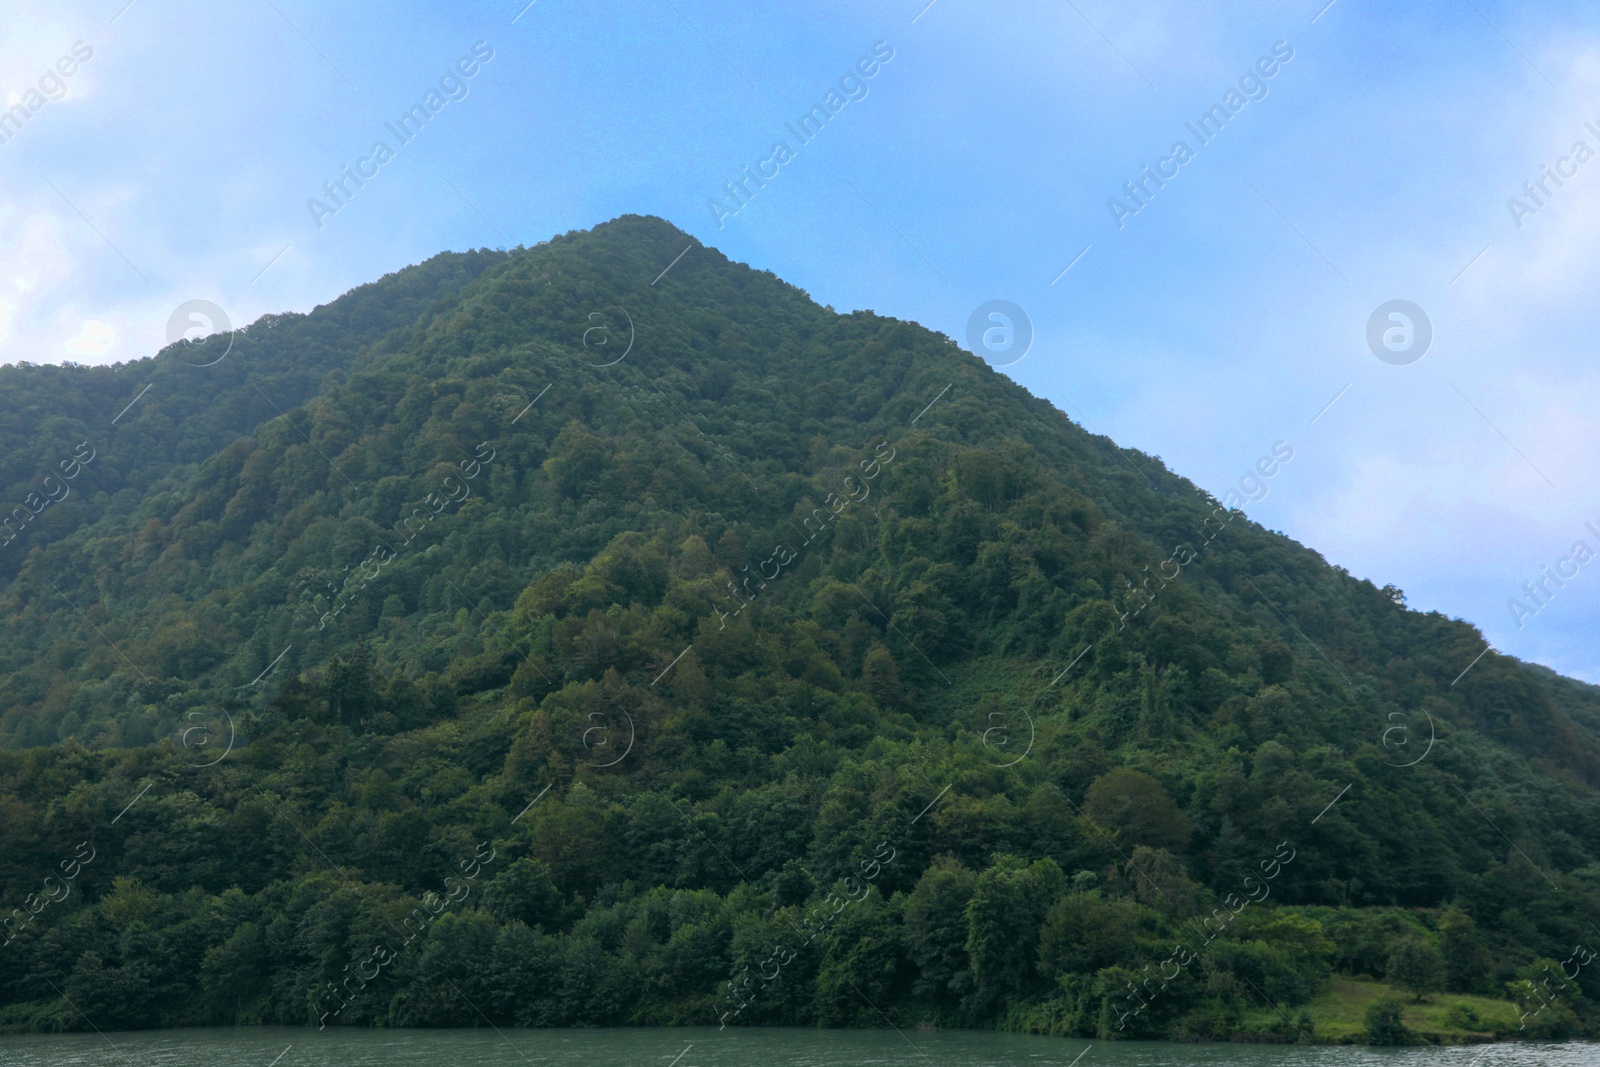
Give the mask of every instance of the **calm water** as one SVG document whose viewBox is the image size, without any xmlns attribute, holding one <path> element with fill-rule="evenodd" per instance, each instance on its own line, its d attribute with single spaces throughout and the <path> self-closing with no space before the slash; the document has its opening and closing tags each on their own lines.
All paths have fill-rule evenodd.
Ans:
<svg viewBox="0 0 1600 1067">
<path fill-rule="evenodd" d="M 0 1067 L 409 1067 L 823 1067 L 1001 1067 L 1006 1064 L 1042 1067 L 1140 1067 L 1422 1067 L 1590 1067 L 1600 1063 L 1600 1046 L 1579 1044 L 1532 1044 L 1404 1049 L 1095 1042 L 964 1031 L 931 1034 L 803 1029 L 712 1029 L 506 1030 L 503 1037 L 492 1030 L 316 1030 L 287 1028 L 175 1030 L 93 1035 L 0 1037 Z"/>
</svg>

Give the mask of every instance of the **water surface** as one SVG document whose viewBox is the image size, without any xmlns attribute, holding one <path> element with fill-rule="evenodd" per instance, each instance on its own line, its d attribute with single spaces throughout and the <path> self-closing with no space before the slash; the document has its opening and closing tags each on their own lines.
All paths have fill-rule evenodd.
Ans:
<svg viewBox="0 0 1600 1067">
<path fill-rule="evenodd" d="M 403 1030 L 264 1028 L 167 1030 L 120 1033 L 0 1037 L 0 1067 L 531 1067 L 1013 1067 L 1393 1067 L 1590 1067 L 1600 1063 L 1600 1045 L 1565 1043 L 1396 1049 L 1216 1044 L 1179 1045 L 1156 1042 L 1108 1042 L 964 1031 L 927 1033 L 884 1031 L 715 1028 Z"/>
</svg>

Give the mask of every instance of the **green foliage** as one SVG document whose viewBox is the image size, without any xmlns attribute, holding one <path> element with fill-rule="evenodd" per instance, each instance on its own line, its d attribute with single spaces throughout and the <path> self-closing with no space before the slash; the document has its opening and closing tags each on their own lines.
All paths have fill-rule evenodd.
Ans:
<svg viewBox="0 0 1600 1067">
<path fill-rule="evenodd" d="M 1414 1036 L 1403 1020 L 1404 1004 L 1396 998 L 1386 998 L 1373 1003 L 1365 1012 L 1366 1039 L 1369 1044 L 1393 1046 L 1413 1043 Z"/>
<path fill-rule="evenodd" d="M 1427 994 L 1438 991 L 1443 987 L 1445 976 L 1445 964 L 1438 950 L 1431 942 L 1419 937 L 1403 940 L 1395 949 L 1388 962 L 1387 977 L 1390 983 L 1411 992 L 1418 1002 Z"/>
<path fill-rule="evenodd" d="M 1452 992 L 1472 993 L 1490 991 L 1486 977 L 1492 973 L 1492 960 L 1471 916 L 1459 908 L 1451 908 L 1442 915 L 1439 922 L 1440 948 L 1445 974 L 1445 988 Z"/>
<path fill-rule="evenodd" d="M 52 985 L 107 1026 L 276 1024 L 478 1026 L 681 1024 L 881 1025 L 888 1018 L 1088 1036 L 1299 1039 L 1293 1019 L 1338 976 L 1391 974 L 1415 993 L 1493 991 L 1520 973 L 1531 1030 L 1592 1033 L 1600 979 L 1580 968 L 1546 1009 L 1530 998 L 1600 909 L 1600 693 L 1494 654 L 1454 684 L 1483 641 L 1469 624 L 1419 612 L 1214 502 L 1153 458 L 1119 450 L 928 330 L 864 312 L 838 316 L 777 279 L 700 251 L 650 286 L 688 238 L 659 220 L 629 217 L 522 252 L 438 257 L 313 311 L 253 323 L 215 368 L 185 367 L 176 350 L 121 368 L 0 368 L 0 483 L 19 495 L 148 382 L 157 386 L 102 440 L 73 491 L 0 552 L 0 897 L 12 911 L 0 976 L 0 1029 L 81 1028 Z M 643 336 L 630 358 L 600 372 L 582 341 L 600 309 L 628 309 Z M 41 884 L 79 861 L 68 895 L 40 909 Z M 1426 744 L 1429 719 L 1449 744 L 1401 771 Z M 1374 1033 L 1404 1036 L 1392 1012 Z"/>
<path fill-rule="evenodd" d="M 970 959 L 975 995 L 981 1003 L 994 1004 L 1017 994 L 1037 990 L 1041 985 L 1037 964 L 1040 925 L 1052 901 L 1065 890 L 1065 876 L 1054 860 L 1044 859 L 1028 864 L 1016 856 L 1002 855 L 978 879 L 966 912 L 968 933 L 965 947 Z"/>
<path fill-rule="evenodd" d="M 1144 773 L 1127 767 L 1117 767 L 1094 781 L 1087 793 L 1084 806 L 1087 814 L 1094 822 L 1120 832 L 1121 837 L 1130 844 L 1181 849 L 1187 844 L 1190 831 L 1189 822 L 1159 781 Z"/>
</svg>

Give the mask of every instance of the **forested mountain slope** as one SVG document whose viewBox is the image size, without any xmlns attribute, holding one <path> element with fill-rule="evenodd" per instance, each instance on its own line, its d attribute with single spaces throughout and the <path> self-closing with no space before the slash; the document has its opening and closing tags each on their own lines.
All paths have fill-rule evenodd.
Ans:
<svg viewBox="0 0 1600 1067">
<path fill-rule="evenodd" d="M 0 610 L 0 887 L 19 914 L 0 960 L 0 1027 L 108 1027 L 273 1021 L 392 1025 L 750 1023 L 1007 1025 L 1111 1037 L 1235 1034 L 1253 1009 L 1276 1007 L 1292 1040 L 1295 1013 L 1337 970 L 1537 1001 L 1531 984 L 1596 936 L 1600 700 L 1594 689 L 1490 652 L 1472 625 L 1417 612 L 1204 494 L 1156 460 L 1091 435 L 939 334 L 867 312 L 839 315 L 774 277 L 727 261 L 693 241 L 663 221 L 630 216 L 514 254 L 438 258 L 298 318 L 241 331 L 217 392 L 133 408 L 87 469 L 121 478 L 94 507 L 52 509 L 13 553 Z M 27 388 L 0 393 L 13 481 L 90 435 L 93 413 L 166 373 L 173 351 L 131 367 L 5 370 Z M 1581 968 L 1528 1023 L 1531 1032 L 1567 1033 L 1598 1022 L 1594 970 Z M 250 401 L 255 386 L 288 396 L 281 416 Z M 78 420 L 40 435 L 45 410 Z"/>
<path fill-rule="evenodd" d="M 354 290 L 308 315 L 272 315 L 208 343 L 169 346 L 157 358 L 99 367 L 20 364 L 0 368 L 0 496 L 6 517 L 32 493 L 41 499 L 61 498 L 39 511 L 13 517 L 14 540 L 0 534 L 0 576 L 12 578 L 31 544 L 52 540 L 103 515 L 121 490 L 146 493 L 156 486 L 181 487 L 203 461 L 244 432 L 312 398 L 329 374 L 347 368 L 362 349 L 394 331 L 412 328 L 430 309 L 445 306 L 489 265 L 505 260 L 504 253 L 484 252 L 448 253 Z M 63 479 L 75 456 L 95 455 L 83 468 L 94 477 Z M 48 474 L 67 490 L 42 485 Z"/>
</svg>

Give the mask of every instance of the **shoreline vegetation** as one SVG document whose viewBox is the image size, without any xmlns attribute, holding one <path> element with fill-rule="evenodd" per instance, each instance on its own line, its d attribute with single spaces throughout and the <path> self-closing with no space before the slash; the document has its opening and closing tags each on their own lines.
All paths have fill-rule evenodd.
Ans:
<svg viewBox="0 0 1600 1067">
<path fill-rule="evenodd" d="M 1137 1040 L 1164 1042 L 1177 1045 L 1201 1043 L 1308 1044 L 1323 1046 L 1431 1046 L 1562 1041 L 1587 1044 L 1593 1039 L 1534 1037 L 1517 1029 L 1518 1007 L 1512 1001 L 1462 994 L 1441 994 L 1416 1003 L 1406 991 L 1369 977 L 1332 976 L 1328 987 L 1287 1018 L 1263 1006 L 1242 1013 L 1234 1031 L 1201 1036 L 1193 1031 L 1182 1031 L 1163 1037 L 1140 1036 Z M 1006 1019 L 993 1028 L 942 1026 L 929 1020 L 900 1028 L 926 1033 L 952 1029 L 1080 1039 L 1097 1036 L 1055 1032 L 1050 1026 L 1047 1005 Z M 32 1027 L 12 1016 L 0 1021 L 0 1036 L 61 1033 L 94 1033 L 86 1026 L 51 1029 Z M 1374 1036 L 1368 1014 L 1392 1004 L 1398 1006 L 1397 1026 Z M 656 1029 L 660 1024 L 618 1024 L 627 1029 Z M 161 1029 L 213 1029 L 215 1024 L 196 1024 L 190 1027 L 167 1027 Z M 286 1024 L 264 1022 L 239 1026 L 281 1026 Z M 391 1030 L 397 1028 L 369 1024 L 366 1029 Z M 684 1029 L 711 1025 L 685 1022 Z M 773 1024 L 762 1028 L 781 1029 L 787 1024 Z M 422 1031 L 440 1027 L 409 1027 Z M 860 1029 L 864 1027 L 832 1027 L 836 1029 Z"/>
<path fill-rule="evenodd" d="M 1203 1034 L 1192 1027 L 1181 1026 L 1165 1037 L 1141 1036 L 1140 1040 L 1162 1040 L 1179 1044 L 1203 1042 L 1381 1046 L 1461 1045 L 1553 1040 L 1548 1036 L 1536 1038 L 1518 1027 L 1519 1011 L 1512 1001 L 1466 994 L 1437 994 L 1417 1003 L 1407 991 L 1365 975 L 1357 977 L 1333 975 L 1326 989 L 1298 1008 L 1277 1010 L 1259 1004 L 1239 1014 L 1235 1030 Z M 1045 1008 L 1008 1019 L 1003 1029 L 1046 1036 L 1083 1036 L 1052 1032 Z M 1370 1014 L 1382 1017 L 1383 1029 L 1375 1033 Z M 1575 1035 L 1554 1040 L 1580 1040 Z"/>
</svg>

